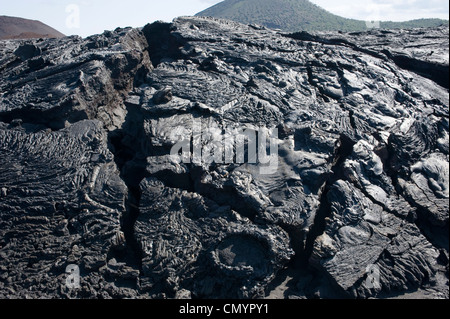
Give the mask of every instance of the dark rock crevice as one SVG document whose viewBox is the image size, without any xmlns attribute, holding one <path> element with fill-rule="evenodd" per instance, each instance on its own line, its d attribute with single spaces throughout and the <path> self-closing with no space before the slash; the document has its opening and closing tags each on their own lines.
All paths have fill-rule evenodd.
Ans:
<svg viewBox="0 0 450 319">
<path fill-rule="evenodd" d="M 109 133 L 109 144 L 111 152 L 114 154 L 114 160 L 120 172 L 121 177 L 128 189 L 128 192 L 125 205 L 126 209 L 122 216 L 121 223 L 121 228 L 126 240 L 126 245 L 124 250 L 118 253 L 118 257 L 129 265 L 142 271 L 142 252 L 141 247 L 134 234 L 134 227 L 140 213 L 139 208 L 141 196 L 140 183 L 146 175 L 145 170 L 145 164 L 138 157 L 139 149 L 140 145 L 138 140 L 143 126 L 143 117 L 138 107 L 128 106 L 128 113 L 122 128 Z"/>
<path fill-rule="evenodd" d="M 153 65 L 155 68 L 162 62 L 172 60 L 177 60 L 183 57 L 182 53 L 180 49 L 185 45 L 185 41 L 182 40 L 175 35 L 176 28 L 172 23 L 157 22 L 149 24 L 144 27 L 142 31 L 147 39 L 149 55 Z"/>
<path fill-rule="evenodd" d="M 399 67 L 406 70 L 411 71 L 422 76 L 427 78 L 433 81 L 443 87 L 449 90 L 449 66 L 443 64 L 416 59 L 405 55 L 398 54 L 392 53 L 387 50 L 381 51 L 387 56 Z"/>
<path fill-rule="evenodd" d="M 415 224 L 420 230 L 423 235 L 432 243 L 434 247 L 445 250 L 448 255 L 449 249 L 449 225 L 448 221 L 447 224 L 442 226 L 435 225 L 425 218 L 423 213 L 421 214 L 419 209 L 418 217 L 415 222 Z"/>
<path fill-rule="evenodd" d="M 310 64 L 312 65 L 308 65 L 307 70 L 306 68 L 309 83 L 316 91 L 317 96 L 322 99 L 325 103 L 327 103 L 331 102 L 334 98 L 335 97 L 330 97 L 325 90 L 314 81 L 314 74 L 313 67 L 314 63 Z"/>
<path fill-rule="evenodd" d="M 313 251 L 314 244 L 317 238 L 318 237 L 323 234 L 326 228 L 327 219 L 331 214 L 331 206 L 328 197 L 328 193 L 332 185 L 337 181 L 345 178 L 343 174 L 343 166 L 347 158 L 352 154 L 354 146 L 356 142 L 348 136 L 341 135 L 338 147 L 335 154 L 332 169 L 331 168 L 332 173 L 323 188 L 320 198 L 320 205 L 315 217 L 314 222 L 309 232 L 305 243 L 304 252 L 301 258 L 308 263 Z"/>
</svg>

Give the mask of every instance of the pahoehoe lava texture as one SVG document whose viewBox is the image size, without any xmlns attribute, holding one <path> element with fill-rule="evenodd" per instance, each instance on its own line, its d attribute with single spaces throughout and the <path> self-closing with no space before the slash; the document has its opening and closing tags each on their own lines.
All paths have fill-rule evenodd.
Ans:
<svg viewBox="0 0 450 319">
<path fill-rule="evenodd" d="M 223 20 L 185 17 L 170 23 L 157 22 L 140 29 L 119 29 L 92 37 L 0 42 L 0 297 L 135 298 L 260 298 L 268 296 L 287 268 L 292 280 L 281 297 L 389 297 L 407 294 L 431 298 L 448 298 L 449 119 L 448 66 L 448 27 L 390 32 L 378 30 L 355 34 L 307 33 L 283 34 L 257 26 L 248 26 Z M 261 174 L 261 164 L 183 164 L 169 155 L 182 134 L 192 134 L 194 120 L 209 128 L 278 128 L 278 169 L 270 175 Z M 80 268 L 81 288 L 72 290 L 66 284 L 66 266 L 73 264 Z M 368 279 L 370 267 L 379 269 L 379 286 Z"/>
</svg>

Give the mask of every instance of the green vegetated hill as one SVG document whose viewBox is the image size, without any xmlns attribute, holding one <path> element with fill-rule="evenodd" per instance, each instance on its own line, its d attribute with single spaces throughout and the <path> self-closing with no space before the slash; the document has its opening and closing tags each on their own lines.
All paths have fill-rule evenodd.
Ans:
<svg viewBox="0 0 450 319">
<path fill-rule="evenodd" d="M 197 16 L 207 16 L 228 19 L 247 24 L 259 24 L 270 28 L 279 29 L 290 32 L 303 30 L 310 31 L 314 30 L 318 31 L 323 30 L 360 31 L 368 29 L 364 21 L 344 18 L 331 13 L 327 11 L 307 0 L 225 0 L 197 14 Z M 396 28 L 433 27 L 444 24 L 448 24 L 448 20 L 434 19 L 421 19 L 405 22 L 381 22 L 380 28 Z"/>
<path fill-rule="evenodd" d="M 449 21 L 448 20 L 436 19 L 415 19 L 417 20 L 412 20 L 404 22 L 393 22 L 391 21 L 381 22 L 381 27 L 387 29 L 410 28 L 431 27 L 435 27 L 443 25 L 448 25 Z"/>
</svg>

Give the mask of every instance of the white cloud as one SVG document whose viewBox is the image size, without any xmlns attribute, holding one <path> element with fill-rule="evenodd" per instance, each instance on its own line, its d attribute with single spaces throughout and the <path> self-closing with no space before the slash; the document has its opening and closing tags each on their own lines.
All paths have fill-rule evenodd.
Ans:
<svg viewBox="0 0 450 319">
<path fill-rule="evenodd" d="M 331 12 L 344 17 L 365 20 L 373 20 L 374 17 L 380 17 L 376 20 L 393 21 L 403 21 L 422 18 L 436 18 L 449 19 L 449 4 L 447 0 L 360 0 L 356 1 L 352 0 L 341 0 L 337 1 L 323 0 L 310 0 L 314 3 L 326 9 Z"/>
</svg>

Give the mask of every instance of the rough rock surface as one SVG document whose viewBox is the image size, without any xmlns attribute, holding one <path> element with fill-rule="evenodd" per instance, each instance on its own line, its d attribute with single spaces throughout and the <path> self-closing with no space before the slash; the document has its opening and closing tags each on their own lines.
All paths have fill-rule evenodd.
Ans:
<svg viewBox="0 0 450 319">
<path fill-rule="evenodd" d="M 445 88 L 449 89 L 449 57 L 448 53 L 449 43 L 449 27 L 439 27 L 432 29 L 423 28 L 392 30 L 383 30 L 375 29 L 365 32 L 361 32 L 347 33 L 343 36 L 339 34 L 326 32 L 316 32 L 317 41 L 327 42 L 345 46 L 351 46 L 360 51 L 377 56 L 389 58 L 401 68 L 406 69 L 431 79 Z M 299 33 L 293 35 L 299 37 L 311 37 L 311 34 Z"/>
<path fill-rule="evenodd" d="M 448 72 L 448 53 L 441 43 L 448 42 L 448 28 L 400 31 L 393 36 L 385 35 L 386 49 L 370 43 L 382 37 L 383 31 L 355 34 L 282 34 L 257 26 L 247 26 L 223 20 L 185 17 L 170 23 L 152 23 L 141 29 L 120 29 L 84 39 L 73 37 L 56 40 L 0 42 L 0 190 L 0 297 L 155 298 L 217 298 L 308 297 L 389 297 L 412 293 L 423 297 L 448 298 L 448 257 L 449 155 L 448 88 L 435 71 L 418 72 L 408 63 L 418 60 L 434 63 Z M 233 135 L 237 128 L 279 130 L 271 140 L 278 147 L 277 169 L 266 175 L 263 160 L 229 163 L 183 162 L 170 154 L 176 143 L 198 139 L 194 123 L 198 123 L 211 136 Z M 66 266 L 75 264 L 80 268 L 81 288 L 66 287 Z M 423 47 L 421 51 L 405 51 L 409 58 L 400 63 L 395 57 L 401 53 L 402 39 Z M 423 58 L 425 50 L 433 50 L 433 61 Z M 375 286 L 371 280 L 374 268 L 378 279 Z"/>
</svg>

